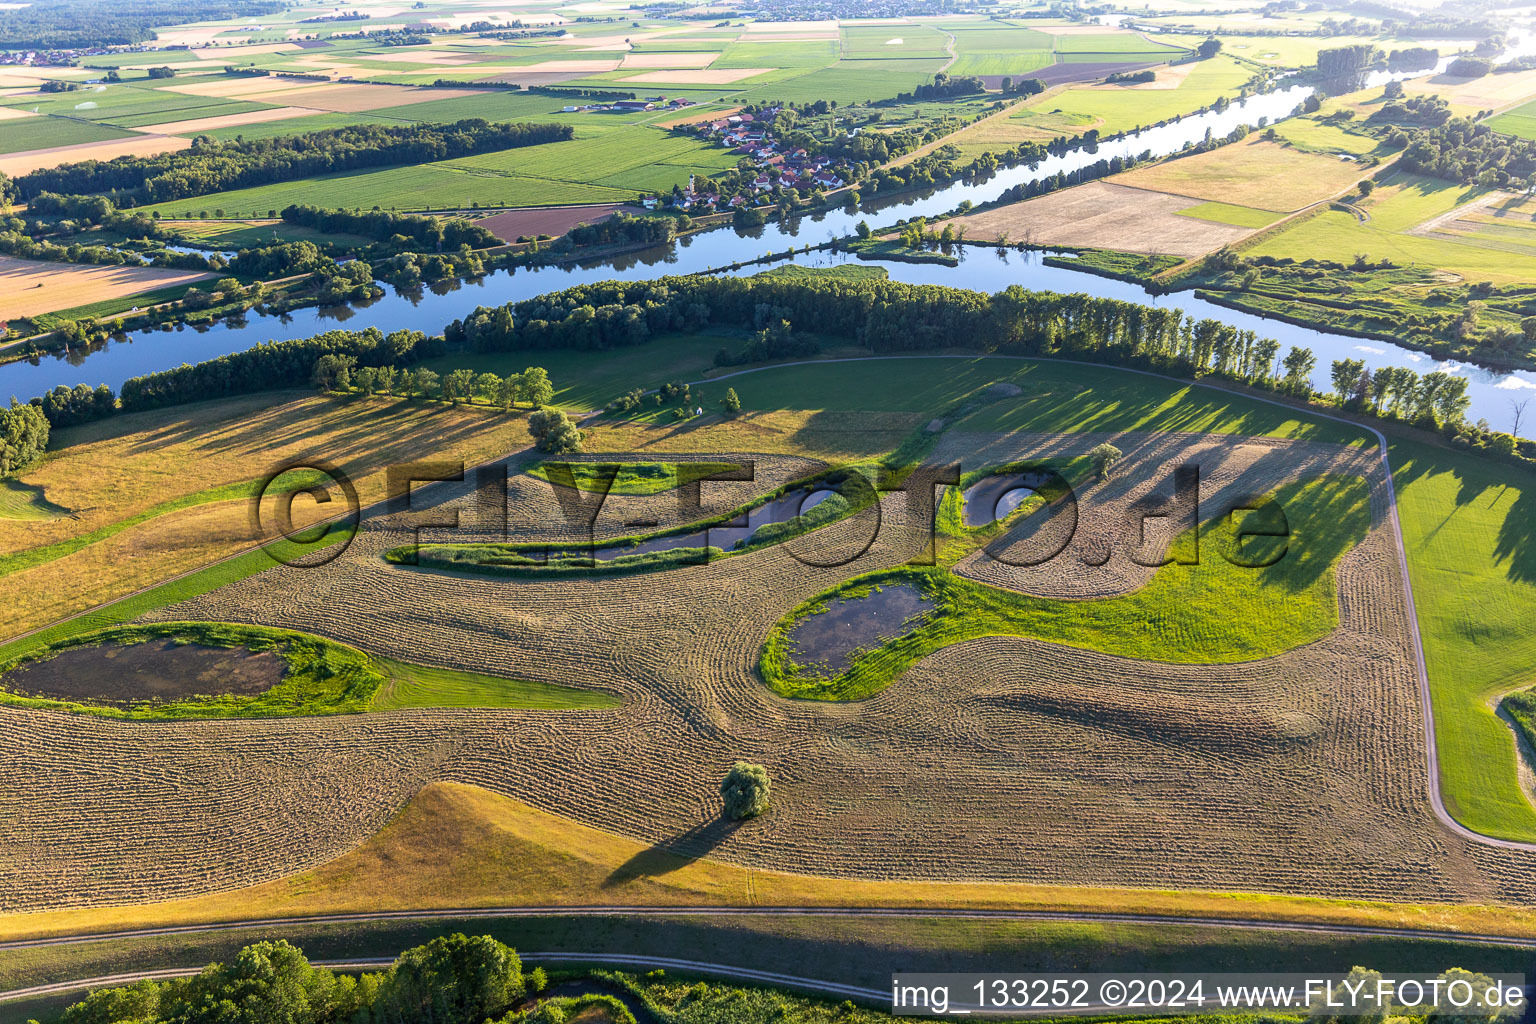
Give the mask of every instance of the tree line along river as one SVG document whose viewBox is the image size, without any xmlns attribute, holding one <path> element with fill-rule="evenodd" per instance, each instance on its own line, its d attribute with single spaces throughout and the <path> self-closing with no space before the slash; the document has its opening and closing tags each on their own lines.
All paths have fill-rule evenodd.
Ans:
<svg viewBox="0 0 1536 1024">
<path fill-rule="evenodd" d="M 1234 102 L 1223 111 L 1208 111 L 1083 150 L 1050 156 L 1035 166 L 1004 167 L 985 181 L 960 181 L 922 193 L 863 203 L 858 209 L 839 208 L 747 230 L 724 228 L 690 236 L 665 246 L 577 264 L 497 271 L 479 279 L 403 289 L 380 283 L 385 293 L 377 299 L 338 307 L 307 308 L 274 315 L 252 313 L 206 327 L 134 332 L 94 350 L 54 354 L 0 366 L 0 393 L 27 398 L 59 386 L 106 384 L 116 390 L 129 378 L 242 350 L 267 341 L 308 336 L 338 327 L 420 330 L 433 335 L 478 305 L 494 306 L 593 281 L 698 273 L 853 234 L 860 219 L 884 224 L 900 218 L 940 216 L 968 199 L 973 205 L 995 200 L 1004 190 L 1031 180 L 1075 172 L 1102 159 L 1179 152 L 1186 144 L 1288 116 L 1314 86 L 1294 85 Z M 1359 358 L 1370 368 L 1404 365 L 1422 372 L 1438 368 L 1467 378 L 1470 419 L 1485 419 L 1498 430 L 1512 424 L 1511 400 L 1536 392 L 1536 374 L 1496 372 L 1465 363 L 1446 361 L 1384 341 L 1324 332 L 1218 306 L 1186 292 L 1154 297 L 1137 284 L 1043 264 L 1036 253 L 1000 252 L 990 247 L 962 246 L 958 268 L 935 264 L 883 263 L 893 280 L 997 291 L 1016 283 L 1028 289 L 1087 294 L 1183 309 L 1187 317 L 1215 319 L 1280 341 L 1284 350 L 1296 345 L 1312 349 L 1318 360 L 1313 383 L 1320 390 L 1330 390 L 1329 365 L 1336 358 Z M 789 257 L 793 262 L 819 267 L 848 257 L 815 250 Z M 1355 87 L 1370 87 L 1400 76 L 1376 71 Z M 737 272 L 752 273 L 764 268 L 758 264 Z"/>
</svg>

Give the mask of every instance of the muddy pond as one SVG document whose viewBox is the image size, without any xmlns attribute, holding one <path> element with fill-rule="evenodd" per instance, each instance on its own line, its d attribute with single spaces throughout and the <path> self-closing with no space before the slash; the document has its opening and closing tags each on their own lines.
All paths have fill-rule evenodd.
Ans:
<svg viewBox="0 0 1536 1024">
<path fill-rule="evenodd" d="M 20 695 L 58 700 L 124 707 L 144 701 L 162 703 L 202 696 L 260 694 L 282 680 L 288 663 L 276 653 L 176 643 L 168 638 L 129 645 L 107 644 L 71 649 L 45 660 L 29 662 L 0 676 L 0 687 Z"/>
<path fill-rule="evenodd" d="M 847 669 L 854 652 L 873 647 L 911 631 L 935 606 L 935 602 L 924 596 L 913 586 L 904 585 L 885 585 L 861 597 L 830 602 L 827 611 L 808 616 L 795 625 L 788 637 L 793 661 L 805 668 L 813 668 L 834 675 Z"/>
</svg>

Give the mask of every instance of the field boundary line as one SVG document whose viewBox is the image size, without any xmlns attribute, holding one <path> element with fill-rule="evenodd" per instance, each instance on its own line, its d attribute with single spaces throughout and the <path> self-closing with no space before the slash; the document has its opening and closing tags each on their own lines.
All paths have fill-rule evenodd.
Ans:
<svg viewBox="0 0 1536 1024">
<path fill-rule="evenodd" d="M 1364 925 L 1298 920 L 1208 916 L 1133 912 L 882 906 L 788 905 L 603 905 L 519 906 L 379 911 L 293 917 L 263 918 L 15 940 L 0 943 L 0 951 L 208 933 L 292 927 L 389 922 L 426 922 L 510 919 L 617 917 L 646 918 L 798 917 L 866 919 L 925 919 L 1154 925 L 1273 931 L 1321 935 L 1379 937 L 1458 942 L 1536 950 L 1536 936 L 1475 933 L 1385 925 Z"/>
<path fill-rule="evenodd" d="M 1187 387 L 1202 387 L 1227 394 L 1236 395 L 1301 414 L 1306 414 L 1366 430 L 1375 436 L 1380 453 L 1388 499 L 1387 518 L 1395 537 L 1408 623 L 1421 698 L 1426 746 L 1428 794 L 1433 812 L 1443 825 L 1461 837 L 1487 846 L 1536 853 L 1536 842 L 1500 838 L 1472 830 L 1455 819 L 1447 810 L 1442 797 L 1432 691 L 1429 680 L 1417 607 L 1414 599 L 1405 541 L 1400 522 L 1396 489 L 1390 462 L 1387 436 L 1374 425 L 1289 404 L 1276 399 L 1250 394 L 1203 381 L 1192 381 L 1154 372 L 1124 367 L 1107 367 L 1115 370 L 1173 382 Z M 853 362 L 883 359 L 960 359 L 993 358 L 1087 366 L 1103 365 L 1059 358 L 998 355 L 967 356 L 957 355 L 908 355 L 894 356 L 845 357 L 827 360 L 804 360 L 744 370 L 690 383 L 699 385 L 784 366 L 807 365 L 819 362 Z"/>
</svg>

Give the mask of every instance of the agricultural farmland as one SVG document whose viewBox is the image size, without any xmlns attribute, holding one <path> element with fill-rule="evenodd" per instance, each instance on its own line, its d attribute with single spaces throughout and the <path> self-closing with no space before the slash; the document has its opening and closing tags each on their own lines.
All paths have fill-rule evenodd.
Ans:
<svg viewBox="0 0 1536 1024">
<path fill-rule="evenodd" d="M 150 268 L 65 265 L 0 256 L 0 320 L 21 318 L 111 298 L 128 297 L 203 280 L 213 276 L 207 273 Z"/>
<path fill-rule="evenodd" d="M 875 1024 L 894 970 L 1514 970 L 1536 945 L 1536 727 L 1532 727 L 1529 389 L 1536 360 L 1536 149 L 1519 128 L 1536 91 L 1517 12 L 1234 9 L 1176 0 L 1134 13 L 972 3 L 820 7 L 776 0 L 739 9 L 439 0 L 338 10 L 310 0 L 187 0 L 182 24 L 149 24 L 140 6 L 78 15 L 97 0 L 51 0 L 36 9 L 1 6 L 0 93 L 0 278 L 0 369 L 17 397 L 0 415 L 0 974 L 0 1018 L 55 1024 L 190 1024 L 187 994 L 245 1017 L 272 973 L 273 1019 L 378 1020 L 571 1024 Z M 445 952 L 489 959 L 437 963 L 434 984 L 504 985 L 441 1013 L 410 973 Z M 405 957 L 358 982 L 299 964 L 282 937 L 325 960 Z M 136 988 L 62 1012 L 105 976 Z M 641 974 L 562 973 L 571 955 Z"/>
</svg>

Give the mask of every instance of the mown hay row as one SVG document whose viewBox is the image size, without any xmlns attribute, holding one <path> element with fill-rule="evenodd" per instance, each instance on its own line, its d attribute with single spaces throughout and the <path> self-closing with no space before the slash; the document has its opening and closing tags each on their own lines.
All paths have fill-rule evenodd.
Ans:
<svg viewBox="0 0 1536 1024">
<path fill-rule="evenodd" d="M 774 695 L 753 674 L 759 646 L 770 628 L 799 603 L 860 571 L 898 565 L 924 546 L 926 531 L 906 522 L 904 496 L 890 494 L 879 506 L 885 529 L 854 566 L 818 569 L 771 548 L 715 564 L 636 578 L 535 580 L 452 576 L 385 566 L 379 554 L 410 539 L 397 516 L 372 520 L 343 558 L 320 570 L 277 569 L 161 612 L 161 617 L 258 622 L 331 636 L 389 657 L 609 690 L 626 699 L 616 710 L 570 713 L 423 710 L 317 721 L 121 725 L 34 712 L 0 711 L 0 819 L 8 823 L 0 858 L 0 905 L 14 910 L 162 898 L 244 884 L 313 865 L 362 840 L 428 778 L 474 783 L 605 829 L 742 864 L 831 875 L 1214 888 L 1397 900 L 1536 900 L 1536 873 L 1528 856 L 1476 847 L 1443 829 L 1425 800 L 1421 716 L 1393 538 L 1383 523 L 1385 484 L 1373 453 L 1338 456 L 1373 483 L 1374 526 L 1338 566 L 1341 626 L 1319 642 L 1265 661 L 1207 667 L 1138 662 L 1016 637 L 981 638 L 935 653 L 876 696 L 858 703 L 789 702 Z M 716 814 L 718 777 L 738 757 L 767 764 L 775 778 L 775 810 L 750 826 L 716 835 L 698 830 Z M 1224 456 L 1235 481 L 1263 462 L 1238 439 L 1169 436 L 1117 439 L 1169 459 Z M 855 542 L 874 509 L 805 540 L 821 548 Z M 998 461 L 1027 456 L 1040 440 L 989 438 L 973 446 Z M 1279 442 L 1271 453 L 1298 465 L 1325 452 Z"/>
</svg>

